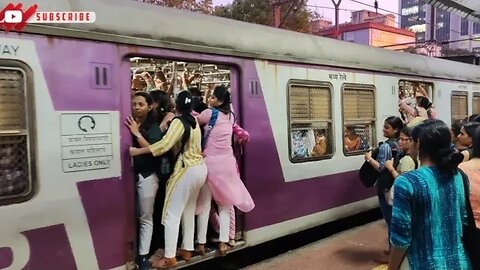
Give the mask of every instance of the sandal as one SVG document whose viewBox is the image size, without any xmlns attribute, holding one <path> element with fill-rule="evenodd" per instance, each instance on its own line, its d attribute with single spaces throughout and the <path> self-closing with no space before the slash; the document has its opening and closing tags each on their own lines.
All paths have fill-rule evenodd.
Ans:
<svg viewBox="0 0 480 270">
<path fill-rule="evenodd" d="M 227 252 L 229 248 L 227 243 L 221 242 L 218 247 L 219 247 L 219 251 L 221 255 L 222 256 L 226 256 Z"/>
<path fill-rule="evenodd" d="M 204 256 L 206 254 L 205 245 L 206 244 L 198 244 L 197 248 L 197 252 L 202 256 Z"/>
<path fill-rule="evenodd" d="M 163 257 L 159 259 L 157 258 L 159 257 L 155 257 L 153 260 L 152 265 L 151 263 L 152 268 L 161 269 L 169 269 L 174 267 L 177 265 L 177 261 L 175 257 L 173 258 L 169 258 Z"/>
<path fill-rule="evenodd" d="M 177 252 L 177 256 L 179 256 L 183 258 L 186 262 L 190 261 L 192 257 L 192 252 L 187 250 L 181 249 L 180 248 Z"/>
</svg>

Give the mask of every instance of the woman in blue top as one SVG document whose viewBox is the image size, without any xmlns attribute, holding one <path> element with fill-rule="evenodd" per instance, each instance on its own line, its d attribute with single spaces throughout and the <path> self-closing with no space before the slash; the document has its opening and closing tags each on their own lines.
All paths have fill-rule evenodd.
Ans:
<svg viewBox="0 0 480 270">
<path fill-rule="evenodd" d="M 399 151 L 399 145 L 398 140 L 400 133 L 403 128 L 403 121 L 399 117 L 391 116 L 385 119 L 383 127 L 383 134 L 387 139 L 384 143 L 380 145 L 378 155 L 375 160 L 372 157 L 372 152 L 365 153 L 365 160 L 370 163 L 373 168 L 380 172 L 384 171 L 384 165 L 386 161 L 394 158 Z M 388 226 L 390 225 L 392 207 L 387 203 L 386 196 L 388 190 L 382 190 L 383 185 L 377 185 L 377 192 L 379 203 L 380 209 L 385 220 Z M 386 260 L 376 260 L 382 263 L 386 263 Z M 389 250 L 383 251 L 388 255 Z"/>
<path fill-rule="evenodd" d="M 462 154 L 458 153 L 450 147 L 451 138 L 448 126 L 439 120 L 428 120 L 413 129 L 412 135 L 414 152 L 418 152 L 422 167 L 418 170 L 405 173 L 398 177 L 394 183 L 394 198 L 391 224 L 390 228 L 391 234 L 390 241 L 392 246 L 389 261 L 388 270 L 398 270 L 406 254 L 410 269 L 419 269 L 423 270 L 434 269 L 471 269 L 470 263 L 463 246 L 462 239 L 462 227 L 466 219 L 465 197 L 462 177 L 457 168 L 463 158 Z"/>
</svg>

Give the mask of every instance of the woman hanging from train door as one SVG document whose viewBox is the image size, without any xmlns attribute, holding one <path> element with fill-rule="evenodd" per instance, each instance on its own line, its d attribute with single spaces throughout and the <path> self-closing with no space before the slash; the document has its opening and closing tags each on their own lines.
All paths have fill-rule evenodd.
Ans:
<svg viewBox="0 0 480 270">
<path fill-rule="evenodd" d="M 208 100 L 211 108 L 203 111 L 197 118 L 200 125 L 205 125 L 204 148 L 204 155 L 208 170 L 208 174 L 206 184 L 202 187 L 199 199 L 200 204 L 203 211 L 198 217 L 198 234 L 197 234 L 199 245 L 198 249 L 200 253 L 204 253 L 208 223 L 208 219 L 210 212 L 212 196 L 217 203 L 219 212 L 220 228 L 219 238 L 220 242 L 219 246 L 219 250 L 222 255 L 225 255 L 228 248 L 229 236 L 230 208 L 235 206 L 243 212 L 250 212 L 254 207 L 254 202 L 245 186 L 239 176 L 238 169 L 232 146 L 232 139 L 233 127 L 235 123 L 233 114 L 231 110 L 231 98 L 230 93 L 226 87 L 222 86 L 217 86 Z"/>
<path fill-rule="evenodd" d="M 182 219 L 183 235 L 183 239 L 181 255 L 187 262 L 191 257 L 191 252 L 194 248 L 195 212 L 197 198 L 201 188 L 205 181 L 207 174 L 207 169 L 204 163 L 201 150 L 201 135 L 199 126 L 195 118 L 191 115 L 192 111 L 192 95 L 187 91 L 183 91 L 178 94 L 176 101 L 176 111 L 179 116 L 173 119 L 165 135 L 162 140 L 148 147 L 140 148 L 130 148 L 130 155 L 135 156 L 150 153 L 158 157 L 180 143 L 174 170 L 172 175 L 167 182 L 167 190 L 163 212 L 162 221 L 165 227 L 165 252 L 163 258 L 155 259 L 151 265 L 155 268 L 167 268 L 176 266 L 177 262 L 175 257 L 176 253 L 180 221 Z"/>
<path fill-rule="evenodd" d="M 136 176 L 138 176 L 136 185 L 138 194 L 138 200 L 140 212 L 139 221 L 139 254 L 137 261 L 140 270 L 148 270 L 148 257 L 153 230 L 153 219 L 154 205 L 159 182 L 158 176 L 155 172 L 157 164 L 156 158 L 148 155 L 143 155 L 134 157 L 134 168 Z M 125 123 L 135 137 L 133 144 L 136 147 L 147 147 L 161 139 L 161 132 L 158 124 L 154 116 L 151 96 L 145 92 L 138 92 L 134 94 L 132 105 L 132 110 L 133 116 L 128 117 Z"/>
<path fill-rule="evenodd" d="M 156 166 L 156 171 L 159 181 L 158 189 L 156 195 L 153 216 L 153 230 L 152 239 L 150 247 L 150 254 L 154 253 L 159 249 L 163 250 L 165 246 L 164 235 L 165 234 L 164 227 L 161 221 L 166 193 L 166 184 L 173 170 L 173 151 L 168 151 L 168 152 L 159 157 L 158 156 L 159 161 Z M 173 110 L 174 105 L 167 93 L 164 91 L 158 90 L 154 90 L 149 93 L 153 100 L 153 110 L 155 117 L 160 125 L 160 129 L 162 133 L 162 137 L 164 136 L 168 127 L 168 123 L 175 117 Z"/>
</svg>

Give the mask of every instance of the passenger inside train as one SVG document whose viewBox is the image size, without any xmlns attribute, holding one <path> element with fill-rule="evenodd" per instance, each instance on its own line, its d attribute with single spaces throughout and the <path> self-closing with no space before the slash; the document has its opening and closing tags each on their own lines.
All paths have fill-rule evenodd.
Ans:
<svg viewBox="0 0 480 270">
<path fill-rule="evenodd" d="M 176 266 L 176 255 L 186 261 L 190 260 L 194 252 L 204 256 L 209 250 L 210 244 L 217 244 L 220 255 L 225 255 L 242 237 L 242 228 L 236 226 L 241 215 L 236 214 L 235 207 L 245 213 L 254 209 L 254 203 L 248 191 L 241 180 L 237 159 L 242 147 L 249 139 L 249 133 L 238 125 L 233 107 L 230 86 L 230 68 L 209 64 L 180 62 L 155 59 L 132 58 L 132 116 L 127 119 L 125 123 L 133 135 L 131 154 L 134 158 L 134 163 L 139 211 L 139 236 L 137 264 L 140 270 L 149 269 L 150 266 L 160 268 Z M 312 131 L 312 147 L 309 151 L 321 155 L 325 153 L 325 135 Z M 201 181 L 203 173 L 195 167 L 203 164 L 209 175 Z M 181 249 L 177 246 L 176 240 L 179 235 L 179 226 L 182 226 Z M 189 196 L 180 196 L 181 190 L 188 191 Z M 195 223 L 192 215 L 198 215 Z M 190 182 L 198 178 L 200 182 Z M 194 249 L 194 239 L 197 245 Z"/>
</svg>

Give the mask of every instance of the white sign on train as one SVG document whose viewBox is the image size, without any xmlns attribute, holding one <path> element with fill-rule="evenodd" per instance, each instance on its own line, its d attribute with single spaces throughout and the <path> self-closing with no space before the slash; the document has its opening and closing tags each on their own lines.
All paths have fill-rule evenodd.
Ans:
<svg viewBox="0 0 480 270">
<path fill-rule="evenodd" d="M 112 163 L 113 157 L 112 132 L 111 125 L 111 118 L 109 113 L 65 113 L 60 115 L 61 131 L 62 159 L 63 171 L 67 173 L 73 172 L 94 170 L 103 169 L 108 169 Z"/>
<path fill-rule="evenodd" d="M 93 157 L 112 156 L 112 144 L 102 144 L 100 145 L 94 145 L 74 146 L 70 146 L 62 147 L 62 159 L 73 159 L 80 158 Z"/>
<path fill-rule="evenodd" d="M 90 135 L 74 135 L 62 136 L 62 146 L 80 145 L 99 144 L 110 143 L 112 142 L 112 138 L 111 134 L 94 134 Z"/>
<path fill-rule="evenodd" d="M 112 162 L 112 157 L 110 156 L 108 157 L 86 158 L 74 159 L 66 160 L 62 160 L 62 163 L 64 172 L 71 172 L 86 171 L 102 169 L 108 169 L 110 166 Z"/>
</svg>

